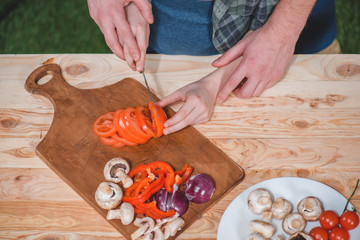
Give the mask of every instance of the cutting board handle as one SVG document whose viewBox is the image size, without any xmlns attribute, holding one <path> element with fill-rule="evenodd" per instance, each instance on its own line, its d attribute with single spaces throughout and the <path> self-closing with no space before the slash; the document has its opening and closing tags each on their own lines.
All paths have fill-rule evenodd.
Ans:
<svg viewBox="0 0 360 240">
<path fill-rule="evenodd" d="M 69 84 L 68 85 L 62 76 L 60 66 L 56 64 L 46 64 L 34 70 L 28 77 L 25 83 L 25 89 L 29 92 L 33 94 L 37 94 L 42 95 L 52 100 L 52 96 L 65 88 L 73 88 Z M 48 75 L 52 78 L 43 84 L 39 83 L 39 80 Z"/>
</svg>

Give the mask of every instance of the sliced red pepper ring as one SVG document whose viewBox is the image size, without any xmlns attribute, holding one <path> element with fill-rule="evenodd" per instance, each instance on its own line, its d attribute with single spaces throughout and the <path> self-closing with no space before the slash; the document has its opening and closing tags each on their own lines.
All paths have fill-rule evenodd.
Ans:
<svg viewBox="0 0 360 240">
<path fill-rule="evenodd" d="M 125 138 L 132 142 L 137 143 L 146 143 L 149 139 L 138 136 L 131 131 L 128 123 L 127 125 L 124 116 L 124 111 L 121 111 L 119 114 L 118 124 L 119 128 L 117 128 L 118 132 Z M 116 124 L 115 126 L 117 126 Z"/>
<path fill-rule="evenodd" d="M 116 131 L 114 124 L 113 125 L 114 112 L 107 112 L 96 119 L 92 126 L 92 130 L 97 136 L 102 137 L 108 137 L 117 132 Z"/>
<path fill-rule="evenodd" d="M 149 103 L 149 107 L 151 114 L 152 123 L 155 134 L 156 139 L 157 138 L 163 135 L 164 125 L 164 124 L 167 119 L 167 117 L 164 111 L 161 107 L 158 106 L 157 105 L 155 109 L 155 105 L 151 102 Z M 158 115 L 157 113 L 159 113 L 159 117 Z M 157 112 L 156 110 L 157 108 Z"/>
<path fill-rule="evenodd" d="M 152 135 L 143 130 L 140 124 L 139 123 L 137 116 L 136 118 L 135 108 L 130 107 L 126 109 L 125 108 L 123 115 L 125 116 L 123 116 L 125 124 L 129 131 L 133 132 L 132 133 L 140 138 L 146 139 L 149 140 L 152 136 Z"/>
<path fill-rule="evenodd" d="M 106 145 L 113 145 L 117 143 L 116 140 L 111 137 L 99 137 L 100 142 Z"/>
<path fill-rule="evenodd" d="M 145 106 L 140 106 L 136 107 L 135 112 L 136 117 L 142 130 L 146 132 L 153 137 L 156 137 L 156 135 L 153 128 L 150 110 L 148 106 L 147 105 Z"/>
<path fill-rule="evenodd" d="M 117 132 L 118 133 L 113 134 L 111 137 L 114 139 L 119 143 L 121 143 L 128 146 L 135 146 L 139 144 L 129 141 L 123 137 Z"/>
</svg>

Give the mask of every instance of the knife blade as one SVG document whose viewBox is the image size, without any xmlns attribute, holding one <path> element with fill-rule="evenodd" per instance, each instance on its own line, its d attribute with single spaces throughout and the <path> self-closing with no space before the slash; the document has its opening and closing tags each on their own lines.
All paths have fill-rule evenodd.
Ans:
<svg viewBox="0 0 360 240">
<path fill-rule="evenodd" d="M 146 86 L 150 96 L 151 100 L 155 107 L 156 112 L 159 120 L 162 125 L 163 123 L 161 121 L 159 113 L 155 104 L 155 101 L 154 100 L 148 84 L 147 79 L 144 72 L 145 70 L 144 68 L 142 72 L 141 72 L 143 76 Z"/>
</svg>

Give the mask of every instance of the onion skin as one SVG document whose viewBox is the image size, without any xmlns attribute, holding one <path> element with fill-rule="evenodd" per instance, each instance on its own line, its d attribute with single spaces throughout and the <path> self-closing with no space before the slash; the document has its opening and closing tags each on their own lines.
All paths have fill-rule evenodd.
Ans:
<svg viewBox="0 0 360 240">
<path fill-rule="evenodd" d="M 192 202 L 195 203 L 204 203 L 208 202 L 211 198 L 215 190 L 215 184 L 211 177 L 209 175 L 203 174 L 199 174 L 193 175 L 186 183 L 184 187 L 186 197 Z"/>
<path fill-rule="evenodd" d="M 169 193 L 164 187 L 157 192 L 151 196 L 150 201 L 156 201 L 157 205 L 158 208 L 163 211 L 169 211 L 170 209 L 174 209 L 180 216 L 184 214 L 188 209 L 189 205 L 189 201 L 186 196 L 184 192 L 180 190 L 176 190 L 173 194 Z"/>
</svg>

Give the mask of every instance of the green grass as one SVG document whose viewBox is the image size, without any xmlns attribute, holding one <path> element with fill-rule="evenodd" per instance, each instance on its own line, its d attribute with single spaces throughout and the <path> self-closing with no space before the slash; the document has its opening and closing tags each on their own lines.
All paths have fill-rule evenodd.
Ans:
<svg viewBox="0 0 360 240">
<path fill-rule="evenodd" d="M 59 53 L 109 53 L 111 52 L 106 45 L 102 33 L 90 17 L 88 11 L 86 0 L 0 0 L 0 53 L 4 54 Z M 355 53 L 360 54 L 360 0 L 336 0 L 338 29 L 338 37 L 343 53 Z M 19 2 L 14 8 L 10 7 Z"/>
</svg>

